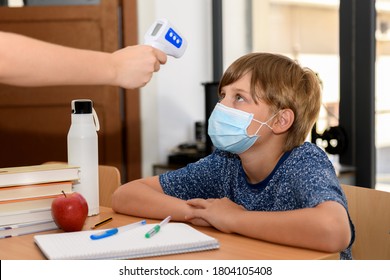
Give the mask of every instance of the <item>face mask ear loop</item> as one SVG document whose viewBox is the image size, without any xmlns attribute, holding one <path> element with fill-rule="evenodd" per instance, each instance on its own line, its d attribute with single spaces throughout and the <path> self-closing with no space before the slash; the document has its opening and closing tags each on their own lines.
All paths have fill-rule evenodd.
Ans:
<svg viewBox="0 0 390 280">
<path fill-rule="evenodd" d="M 277 115 L 279 115 L 277 114 L 281 111 L 279 111 L 276 113 L 265 122 L 264 125 L 265 125 L 272 130 L 274 129 L 267 123 L 270 121 Z"/>
<path fill-rule="evenodd" d="M 258 122 L 261 124 L 259 128 L 257 130 L 254 135 L 257 136 L 258 136 L 258 134 L 260 130 L 263 126 L 264 124 L 267 125 L 267 124 L 263 122 Z"/>
<path fill-rule="evenodd" d="M 268 122 L 263 123 L 263 125 L 265 125 L 271 130 L 273 130 L 273 128 L 269 125 L 267 123 Z"/>
<path fill-rule="evenodd" d="M 263 122 L 253 119 L 255 121 L 261 124 L 259 128 L 257 130 L 254 135 L 257 135 L 260 130 L 263 126 L 264 125 L 265 125 L 271 130 L 273 130 L 273 128 L 267 123 L 271 120 L 280 112 L 278 112 L 271 117 L 265 122 Z"/>
</svg>

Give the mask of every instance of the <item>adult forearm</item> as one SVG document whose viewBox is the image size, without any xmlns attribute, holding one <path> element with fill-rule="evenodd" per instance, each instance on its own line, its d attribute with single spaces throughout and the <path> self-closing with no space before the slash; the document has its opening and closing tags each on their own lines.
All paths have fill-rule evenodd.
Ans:
<svg viewBox="0 0 390 280">
<path fill-rule="evenodd" d="M 110 54 L 99 52 L 71 48 L 52 44 L 15 34 L 0 32 L 0 82 L 14 85 L 25 86 L 35 86 L 66 85 L 71 84 L 75 85 L 82 84 L 86 85 L 91 84 L 111 84 L 115 74 L 110 67 L 109 58 Z"/>
</svg>

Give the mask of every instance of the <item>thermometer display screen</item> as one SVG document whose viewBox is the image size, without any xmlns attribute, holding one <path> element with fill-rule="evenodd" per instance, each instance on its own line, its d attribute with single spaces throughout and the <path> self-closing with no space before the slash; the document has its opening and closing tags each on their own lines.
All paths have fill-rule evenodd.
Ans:
<svg viewBox="0 0 390 280">
<path fill-rule="evenodd" d="M 155 28 L 153 29 L 155 30 L 153 30 L 151 35 L 154 36 L 156 35 L 162 26 L 163 25 L 159 23 L 157 24 L 156 24 Z"/>
</svg>

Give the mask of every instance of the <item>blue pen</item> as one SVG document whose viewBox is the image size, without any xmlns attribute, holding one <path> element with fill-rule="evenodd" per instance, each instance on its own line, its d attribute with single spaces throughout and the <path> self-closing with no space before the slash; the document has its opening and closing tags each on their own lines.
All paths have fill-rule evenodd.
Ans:
<svg viewBox="0 0 390 280">
<path fill-rule="evenodd" d="M 145 220 L 141 220 L 141 221 L 116 228 L 112 228 L 95 234 L 90 235 L 90 238 L 93 240 L 97 240 L 112 236 L 119 233 L 123 233 L 124 232 L 135 228 L 146 224 L 146 222 Z"/>
<path fill-rule="evenodd" d="M 144 235 L 146 236 L 144 237 L 149 238 L 153 236 L 160 231 L 161 227 L 169 222 L 171 218 L 171 216 L 169 216 L 166 218 L 161 222 L 157 225 L 155 226 Z"/>
</svg>

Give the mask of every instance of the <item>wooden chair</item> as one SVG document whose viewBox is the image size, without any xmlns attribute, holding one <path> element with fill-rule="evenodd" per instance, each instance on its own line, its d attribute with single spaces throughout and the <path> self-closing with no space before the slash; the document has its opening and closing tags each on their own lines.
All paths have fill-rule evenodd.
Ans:
<svg viewBox="0 0 390 280">
<path fill-rule="evenodd" d="M 111 206 L 111 201 L 113 192 L 121 185 L 121 178 L 119 170 L 116 167 L 112 166 L 103 165 L 99 165 L 99 198 L 100 206 L 112 207 Z"/>
<path fill-rule="evenodd" d="M 121 178 L 119 170 L 113 166 L 103 165 L 99 165 L 99 202 L 100 206 L 111 207 L 111 201 L 113 192 L 121 185 Z M 46 162 L 43 164 L 63 163 L 65 162 L 56 162 Z"/>
<path fill-rule="evenodd" d="M 382 191 L 346 185 L 342 185 L 342 186 L 347 198 L 350 216 L 355 226 L 355 242 L 352 247 L 352 254 L 354 259 L 385 259 L 390 260 L 390 193 Z"/>
</svg>

